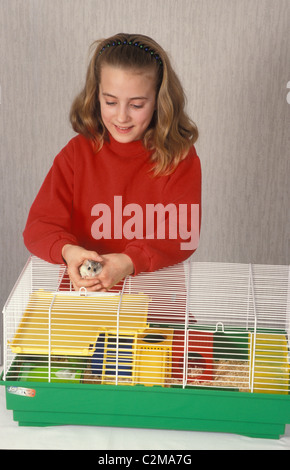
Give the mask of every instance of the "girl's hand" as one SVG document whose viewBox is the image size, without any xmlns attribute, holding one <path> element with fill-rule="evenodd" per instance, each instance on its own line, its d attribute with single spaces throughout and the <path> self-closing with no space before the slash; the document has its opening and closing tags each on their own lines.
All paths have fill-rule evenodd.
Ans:
<svg viewBox="0 0 290 470">
<path fill-rule="evenodd" d="M 67 264 L 67 268 L 69 276 L 75 290 L 78 291 L 81 287 L 85 287 L 89 291 L 96 291 L 105 292 L 118 283 L 127 276 L 133 274 L 134 268 L 131 258 L 123 253 L 109 254 L 100 256 L 96 252 L 87 250 L 81 247 L 67 244 L 63 248 L 62 255 Z M 79 270 L 84 261 L 88 259 L 93 260 L 101 263 L 103 266 L 101 273 L 94 278 L 87 279 L 83 279 L 80 274 Z"/>
<path fill-rule="evenodd" d="M 71 281 L 75 290 L 78 291 L 81 287 L 85 287 L 89 291 L 101 290 L 102 286 L 98 277 L 94 278 L 87 279 L 83 279 L 80 274 L 79 270 L 84 261 L 88 259 L 103 263 L 103 258 L 94 251 L 90 251 L 78 246 L 68 244 L 63 247 L 62 251 L 62 255 L 67 264 L 67 270 Z"/>
<path fill-rule="evenodd" d="M 134 266 L 132 260 L 128 255 L 121 253 L 114 253 L 112 254 L 102 255 L 103 263 L 103 268 L 101 272 L 98 276 L 98 278 L 103 286 L 99 289 L 98 287 L 95 289 L 104 292 L 120 282 L 123 279 L 127 276 L 133 274 L 134 270 Z"/>
</svg>

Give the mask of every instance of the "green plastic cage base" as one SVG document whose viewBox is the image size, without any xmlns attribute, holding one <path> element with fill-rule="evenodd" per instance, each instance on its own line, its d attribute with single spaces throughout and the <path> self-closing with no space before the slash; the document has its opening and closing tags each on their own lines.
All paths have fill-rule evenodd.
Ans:
<svg viewBox="0 0 290 470">
<path fill-rule="evenodd" d="M 13 418 L 22 426 L 84 425 L 196 431 L 233 433 L 253 437 L 277 439 L 285 433 L 285 425 L 290 423 L 290 395 L 284 395 L 197 389 L 189 389 L 137 386 L 118 386 L 112 385 L 52 383 L 19 381 L 4 381 L 2 373 L 0 384 L 6 387 L 6 405 L 8 410 L 13 410 Z"/>
</svg>

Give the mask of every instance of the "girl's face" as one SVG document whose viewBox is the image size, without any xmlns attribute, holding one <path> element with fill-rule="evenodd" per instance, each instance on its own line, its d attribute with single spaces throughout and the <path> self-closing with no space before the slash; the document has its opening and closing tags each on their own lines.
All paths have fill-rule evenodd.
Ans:
<svg viewBox="0 0 290 470">
<path fill-rule="evenodd" d="M 99 99 L 102 119 L 106 128 L 115 140 L 121 143 L 127 143 L 142 139 L 152 119 L 156 103 L 156 75 L 154 70 L 133 70 L 104 65 L 101 71 L 101 78 L 99 88 Z"/>
</svg>

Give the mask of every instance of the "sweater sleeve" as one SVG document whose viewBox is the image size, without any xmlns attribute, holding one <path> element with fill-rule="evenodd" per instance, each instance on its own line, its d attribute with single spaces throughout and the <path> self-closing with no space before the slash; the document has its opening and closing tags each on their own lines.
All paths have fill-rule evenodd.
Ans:
<svg viewBox="0 0 290 470">
<path fill-rule="evenodd" d="M 28 250 L 35 255 L 51 263 L 62 263 L 62 249 L 65 244 L 77 244 L 77 240 L 71 232 L 71 218 L 73 194 L 74 171 L 73 164 L 73 155 L 68 152 L 65 147 L 55 158 L 53 164 L 42 185 L 30 209 L 26 225 L 23 234 L 25 244 Z"/>
<path fill-rule="evenodd" d="M 128 243 L 124 252 L 132 259 L 134 266 L 134 274 L 136 275 L 142 272 L 149 272 L 184 261 L 186 259 L 194 253 L 198 246 L 201 224 L 201 167 L 199 158 L 196 153 L 194 146 L 186 158 L 180 163 L 174 173 L 170 176 L 164 190 L 162 205 L 155 205 L 157 222 L 153 226 L 152 232 L 146 233 L 146 238 L 138 240 L 134 240 L 130 243 Z"/>
</svg>

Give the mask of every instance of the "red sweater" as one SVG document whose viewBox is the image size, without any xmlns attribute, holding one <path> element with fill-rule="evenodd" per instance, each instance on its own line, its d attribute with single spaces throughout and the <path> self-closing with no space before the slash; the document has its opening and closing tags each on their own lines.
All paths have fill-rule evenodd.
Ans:
<svg viewBox="0 0 290 470">
<path fill-rule="evenodd" d="M 62 249 L 65 244 L 75 244 L 102 254 L 111 253 L 125 253 L 132 259 L 136 274 L 146 271 L 151 271 L 180 262 L 188 258 L 197 249 L 189 242 L 194 230 L 199 236 L 201 209 L 201 175 L 200 162 L 194 146 L 172 175 L 155 177 L 149 171 L 152 167 L 150 153 L 144 147 L 141 140 L 124 145 L 110 138 L 99 152 L 95 153 L 92 142 L 77 134 L 58 154 L 31 208 L 23 235 L 25 244 L 29 251 L 39 257 L 52 263 L 62 263 Z M 178 213 L 172 212 L 172 217 L 165 211 L 164 232 L 159 230 L 163 223 L 152 218 L 151 210 L 157 204 L 162 204 L 161 209 L 170 203 L 178 209 L 187 207 L 187 227 L 182 228 L 179 222 Z M 199 204 L 199 220 L 195 220 L 194 227 L 187 228 L 192 220 L 192 206 Z M 170 236 L 169 229 L 173 230 Z"/>
</svg>

